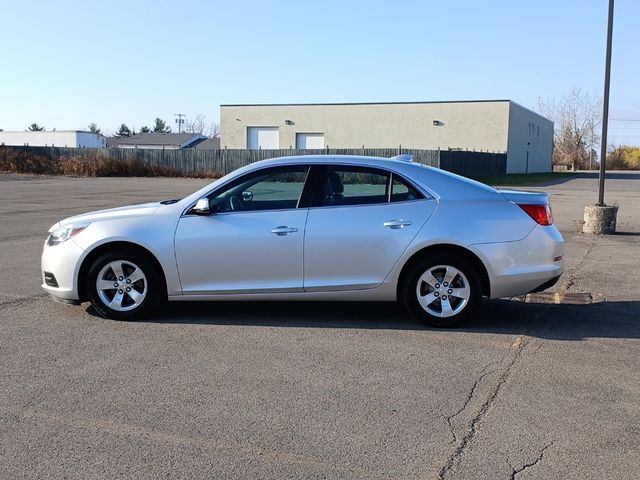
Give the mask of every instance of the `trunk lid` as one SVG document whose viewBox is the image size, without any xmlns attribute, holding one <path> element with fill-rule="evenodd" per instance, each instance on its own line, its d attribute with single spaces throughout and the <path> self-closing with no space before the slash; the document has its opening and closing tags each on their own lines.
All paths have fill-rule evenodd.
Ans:
<svg viewBox="0 0 640 480">
<path fill-rule="evenodd" d="M 545 205 L 549 204 L 549 194 L 545 192 L 537 192 L 502 189 L 498 189 L 497 191 L 508 200 L 517 204 L 524 204 Z"/>
</svg>

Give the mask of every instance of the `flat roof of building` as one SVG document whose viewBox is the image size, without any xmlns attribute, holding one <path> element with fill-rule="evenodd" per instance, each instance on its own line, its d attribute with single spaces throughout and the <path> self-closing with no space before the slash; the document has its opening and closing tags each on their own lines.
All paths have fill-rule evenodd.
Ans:
<svg viewBox="0 0 640 480">
<path fill-rule="evenodd" d="M 221 104 L 222 107 L 270 106 L 332 106 L 355 105 L 394 105 L 417 104 L 432 104 L 455 103 L 489 103 L 508 102 L 517 103 L 507 99 L 498 99 L 494 100 L 457 100 L 435 101 L 411 101 L 389 102 L 355 102 L 303 103 L 258 103 L 236 104 Z"/>
<path fill-rule="evenodd" d="M 540 117 L 550 121 L 541 114 L 518 103 L 512 100 L 506 99 L 486 99 L 482 100 L 453 100 L 431 101 L 411 101 L 389 102 L 352 102 L 320 103 L 266 103 L 262 104 L 258 103 L 238 104 L 221 104 L 220 107 L 283 107 L 326 106 L 339 106 L 382 105 L 410 105 L 433 104 L 447 104 L 470 103 L 511 103 Z"/>
<path fill-rule="evenodd" d="M 34 131 L 28 130 L 0 130 L 0 133 L 32 133 L 36 134 L 51 133 L 96 133 L 85 130 L 63 130 L 59 129 L 55 130 L 44 130 L 38 130 Z"/>
</svg>

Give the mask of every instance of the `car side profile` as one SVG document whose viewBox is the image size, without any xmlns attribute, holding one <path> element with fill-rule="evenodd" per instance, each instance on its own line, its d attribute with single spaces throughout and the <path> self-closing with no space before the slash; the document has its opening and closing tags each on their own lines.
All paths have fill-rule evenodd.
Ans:
<svg viewBox="0 0 640 480">
<path fill-rule="evenodd" d="M 400 301 L 413 316 L 434 326 L 452 326 L 471 316 L 483 298 L 510 297 L 548 288 L 557 281 L 563 270 L 564 240 L 554 225 L 547 193 L 498 190 L 474 181 L 402 158 L 392 159 L 350 156 L 300 156 L 264 160 L 239 169 L 185 198 L 98 211 L 67 218 L 51 227 L 42 255 L 43 288 L 58 301 L 76 304 L 88 300 L 103 317 L 127 320 L 151 314 L 165 301 L 224 300 L 299 300 Z"/>
</svg>

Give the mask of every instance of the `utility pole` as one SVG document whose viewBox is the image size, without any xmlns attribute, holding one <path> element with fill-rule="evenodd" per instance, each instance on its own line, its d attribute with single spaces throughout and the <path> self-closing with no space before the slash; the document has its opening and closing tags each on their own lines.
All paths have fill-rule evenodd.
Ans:
<svg viewBox="0 0 640 480">
<path fill-rule="evenodd" d="M 609 0 L 607 37 L 606 58 L 605 72 L 604 95 L 602 126 L 599 184 L 598 206 L 604 206 L 604 192 L 606 168 L 607 138 L 608 123 L 609 103 L 610 77 L 611 63 L 612 37 L 613 29 L 614 0 Z"/>
<path fill-rule="evenodd" d="M 182 117 L 186 117 L 186 114 L 178 113 L 173 115 L 178 118 L 175 119 L 175 123 L 178 124 L 178 133 L 182 133 L 182 126 L 185 122 L 184 118 Z"/>
</svg>

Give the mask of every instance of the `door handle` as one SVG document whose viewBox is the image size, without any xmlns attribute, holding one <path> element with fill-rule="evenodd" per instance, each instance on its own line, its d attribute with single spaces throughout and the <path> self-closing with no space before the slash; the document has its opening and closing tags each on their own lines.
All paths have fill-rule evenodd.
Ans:
<svg viewBox="0 0 640 480">
<path fill-rule="evenodd" d="M 283 226 L 279 226 L 271 230 L 271 233 L 280 236 L 285 236 L 289 234 L 290 233 L 294 233 L 298 231 L 298 229 L 294 227 Z"/>
<path fill-rule="evenodd" d="M 384 222 L 383 226 L 389 228 L 394 229 L 401 229 L 408 226 L 412 225 L 412 222 L 401 219 L 396 219 Z"/>
</svg>

